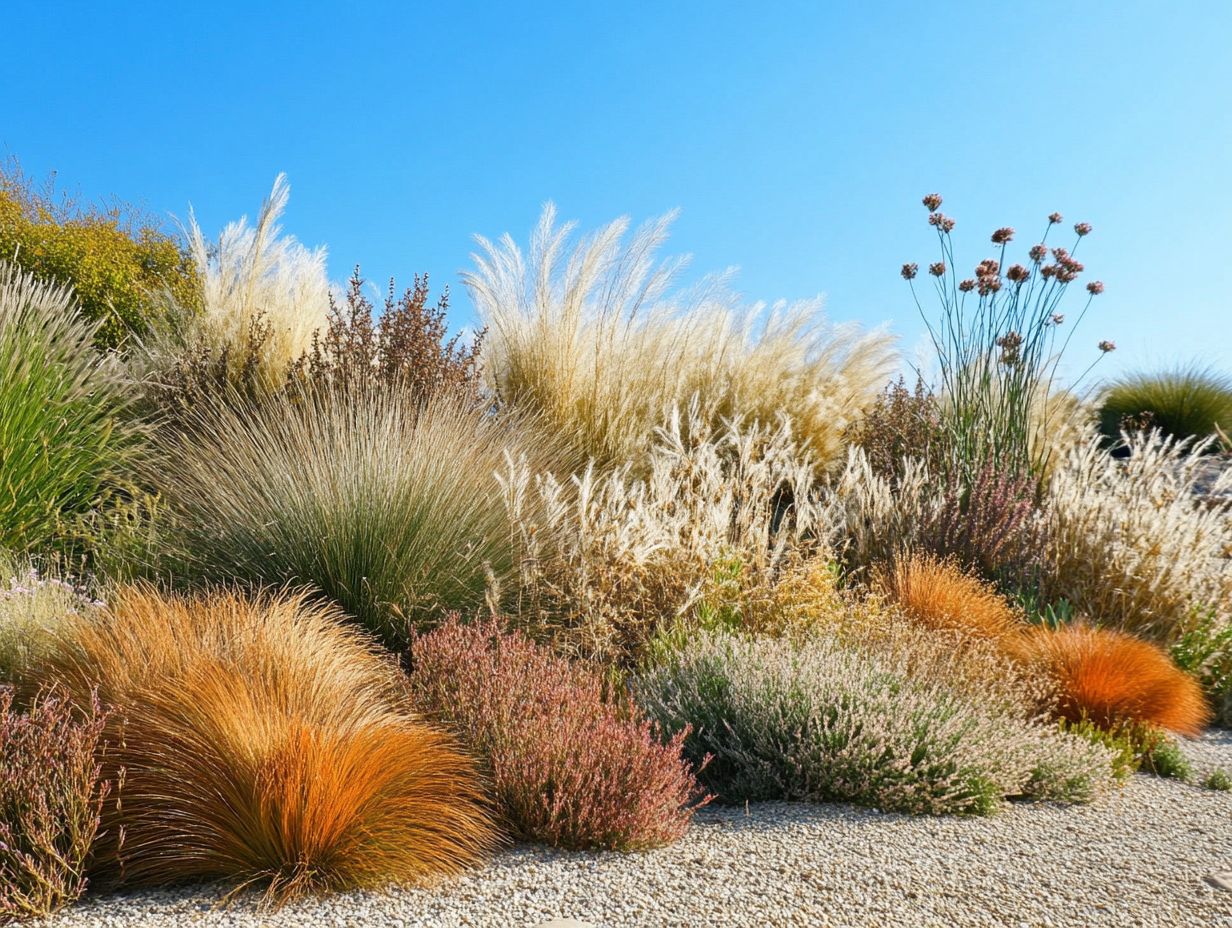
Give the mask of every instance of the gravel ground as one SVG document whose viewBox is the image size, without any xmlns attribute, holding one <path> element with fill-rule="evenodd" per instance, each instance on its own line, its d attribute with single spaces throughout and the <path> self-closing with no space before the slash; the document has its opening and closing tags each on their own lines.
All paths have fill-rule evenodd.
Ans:
<svg viewBox="0 0 1232 928">
<path fill-rule="evenodd" d="M 296 904 L 275 912 L 262 912 L 251 898 L 217 909 L 218 893 L 205 888 L 123 895 L 92 900 L 44 923 L 46 928 L 212 926 L 242 928 L 399 926 L 531 928 L 554 918 L 575 918 L 598 928 L 633 926 L 867 926 L 880 928 L 1034 926 L 1232 926 L 1232 892 L 1207 885 L 1205 875 L 1232 870 L 1232 795 L 1140 775 L 1119 792 L 1088 807 L 1016 806 L 987 819 L 913 818 L 848 807 L 770 803 L 744 808 L 703 809 L 686 838 L 671 848 L 640 855 L 554 852 L 539 848 L 517 848 L 501 854 L 483 870 L 435 889 L 351 894 Z M 1213 733 L 1186 747 L 1196 767 L 1232 769 L 1232 732 Z"/>
</svg>

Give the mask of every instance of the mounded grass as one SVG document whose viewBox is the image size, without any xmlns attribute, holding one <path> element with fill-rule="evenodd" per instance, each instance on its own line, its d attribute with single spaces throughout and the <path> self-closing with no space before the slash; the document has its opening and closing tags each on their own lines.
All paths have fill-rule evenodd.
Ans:
<svg viewBox="0 0 1232 928">
<path fill-rule="evenodd" d="M 115 358 L 97 353 L 93 345 L 101 323 L 86 322 L 70 289 L 43 282 L 7 263 L 0 263 L 0 488 L 0 549 L 23 552 L 55 545 L 66 522 L 99 506 L 108 483 L 129 465 L 135 445 L 135 433 L 124 424 L 123 412 L 130 402 L 129 391 Z"/>
<path fill-rule="evenodd" d="M 422 708 L 452 726 L 488 767 L 497 801 L 509 829 L 523 838 L 565 848 L 643 849 L 667 844 L 681 837 L 702 797 L 690 763 L 680 757 L 684 733 L 664 742 L 636 708 L 622 698 L 603 698 L 604 682 L 599 669 L 565 660 L 517 633 L 505 632 L 495 622 L 464 624 L 455 619 L 413 642 L 412 687 Z"/>
<path fill-rule="evenodd" d="M 1099 410 L 1101 430 L 1109 441 L 1118 441 L 1123 427 L 1153 427 L 1174 438 L 1200 440 L 1218 436 L 1220 429 L 1225 435 L 1232 434 L 1232 376 L 1212 368 L 1182 366 L 1171 370 L 1130 374 L 1112 383 L 1105 391 Z"/>
<path fill-rule="evenodd" d="M 262 595 L 249 599 L 227 591 L 192 599 L 166 596 L 141 585 L 118 590 L 106 614 L 74 619 L 61 634 L 58 648 L 38 674 L 61 685 L 80 704 L 95 690 L 112 713 L 107 729 L 106 770 L 123 774 L 122 801 L 104 812 L 104 837 L 97 847 L 97 868 L 111 878 L 144 885 L 220 879 L 242 886 L 263 886 L 274 901 L 310 893 L 405 883 L 458 871 L 480 860 L 494 840 L 478 772 L 449 737 L 415 719 L 406 703 L 405 684 L 396 664 L 330 608 L 310 604 L 302 596 Z"/>
<path fill-rule="evenodd" d="M 163 489 L 185 573 L 201 579 L 275 585 L 286 583 L 314 586 L 392 646 L 404 648 L 410 626 L 429 624 L 453 610 L 470 612 L 483 605 L 489 576 L 506 581 L 515 571 L 513 532 L 496 474 L 507 467 L 506 451 L 540 471 L 553 461 L 550 444 L 525 442 L 518 424 L 441 396 L 424 407 L 400 391 L 331 389 L 277 397 L 255 408 L 218 405 L 199 411 L 190 432 L 163 438 L 159 469 L 151 475 Z"/>
<path fill-rule="evenodd" d="M 1056 713 L 1072 723 L 1087 719 L 1104 729 L 1131 723 L 1142 723 L 1186 735 L 1198 735 L 1211 716 L 1198 681 L 1177 667 L 1162 649 L 1120 631 L 1074 624 L 1057 630 L 1037 628 L 1021 643 L 1024 659 L 1055 685 Z"/>
<path fill-rule="evenodd" d="M 926 628 L 995 641 L 1010 641 L 1023 632 L 1024 622 L 1004 597 L 989 584 L 961 568 L 956 561 L 940 559 L 927 554 L 909 554 L 880 569 L 875 583 L 911 620 Z"/>
</svg>

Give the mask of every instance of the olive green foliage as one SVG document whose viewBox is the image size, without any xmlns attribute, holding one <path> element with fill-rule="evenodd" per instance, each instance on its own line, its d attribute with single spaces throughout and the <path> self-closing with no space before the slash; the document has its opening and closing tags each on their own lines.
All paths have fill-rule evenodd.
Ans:
<svg viewBox="0 0 1232 928">
<path fill-rule="evenodd" d="M 83 320 L 68 288 L 41 282 L 17 268 L 0 261 L 0 489 L 0 548 L 22 552 L 63 546 L 66 525 L 96 509 L 134 455 L 137 433 L 123 423 L 129 395 L 128 384 L 114 357 L 97 353 L 92 347 L 99 325 Z"/>
<path fill-rule="evenodd" d="M 157 228 L 150 218 L 126 205 L 82 206 L 50 188 L 37 190 L 14 164 L 0 166 L 0 259 L 10 261 L 37 277 L 74 288 L 86 319 L 99 323 L 95 338 L 100 346 L 117 347 L 129 334 L 145 332 L 169 294 L 180 306 L 195 307 L 200 304 L 200 285 L 193 265 L 177 238 Z"/>
<path fill-rule="evenodd" d="M 1222 769 L 1217 769 L 1210 772 L 1204 779 L 1202 783 L 1203 787 L 1210 790 L 1226 792 L 1232 790 L 1232 776 L 1226 771 Z"/>
<path fill-rule="evenodd" d="M 1212 610 L 1208 611 L 1196 625 L 1180 637 L 1171 650 L 1171 656 L 1178 666 L 1195 676 L 1201 684 L 1214 712 L 1214 724 L 1227 726 L 1232 725 L 1232 625 L 1221 624 Z"/>
<path fill-rule="evenodd" d="M 1126 376 L 1108 387 L 1100 407 L 1100 429 L 1110 441 L 1116 441 L 1124 428 L 1157 428 L 1171 437 L 1203 439 L 1232 431 L 1232 376 L 1210 368 L 1188 366 L 1155 373 L 1139 373 Z"/>
</svg>

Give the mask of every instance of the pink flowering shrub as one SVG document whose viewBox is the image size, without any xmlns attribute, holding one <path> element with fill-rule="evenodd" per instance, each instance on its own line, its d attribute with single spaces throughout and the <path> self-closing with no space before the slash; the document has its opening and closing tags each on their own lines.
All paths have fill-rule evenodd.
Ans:
<svg viewBox="0 0 1232 928">
<path fill-rule="evenodd" d="M 682 837 L 694 811 L 704 803 L 690 764 L 681 757 L 686 730 L 665 742 L 626 698 L 605 698 L 600 673 L 558 656 L 521 635 L 503 631 L 494 621 L 466 625 L 455 618 L 412 643 L 412 690 L 423 711 L 452 727 L 487 766 L 493 792 L 509 829 L 518 837 L 562 847 L 634 850 L 664 845 Z"/>
<path fill-rule="evenodd" d="M 105 719 L 95 703 L 84 717 L 74 714 L 68 704 L 56 696 L 40 696 L 25 713 L 14 709 L 11 689 L 0 688 L 0 924 L 21 918 L 48 914 L 79 898 L 85 887 L 87 867 L 109 785 L 100 781 L 101 769 L 95 755 Z"/>
</svg>

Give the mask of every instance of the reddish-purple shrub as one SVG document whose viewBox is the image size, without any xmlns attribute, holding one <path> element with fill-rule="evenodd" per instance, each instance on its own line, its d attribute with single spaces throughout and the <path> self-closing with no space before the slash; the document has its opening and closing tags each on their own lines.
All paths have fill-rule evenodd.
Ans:
<svg viewBox="0 0 1232 928">
<path fill-rule="evenodd" d="M 39 696 L 25 712 L 14 709 L 11 689 L 0 688 L 0 923 L 47 914 L 78 898 L 85 888 L 87 867 L 109 785 L 101 781 L 101 769 L 96 753 L 105 720 L 95 701 L 84 716 L 75 715 L 70 705 L 56 695 Z"/>
<path fill-rule="evenodd" d="M 495 622 L 464 624 L 456 618 L 412 642 L 412 688 L 422 710 L 453 728 L 487 766 L 495 797 L 509 829 L 519 837 L 567 848 L 643 849 L 669 843 L 683 834 L 694 811 L 705 803 L 690 764 L 681 756 L 686 731 L 665 742 L 627 698 L 604 698 L 603 680 L 597 671 L 558 656 L 517 633 L 506 632 Z"/>
</svg>

